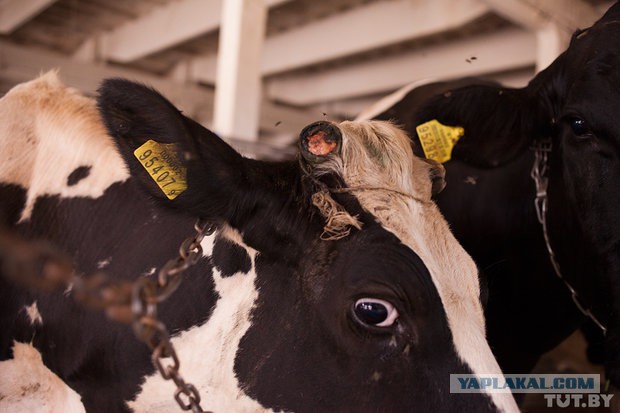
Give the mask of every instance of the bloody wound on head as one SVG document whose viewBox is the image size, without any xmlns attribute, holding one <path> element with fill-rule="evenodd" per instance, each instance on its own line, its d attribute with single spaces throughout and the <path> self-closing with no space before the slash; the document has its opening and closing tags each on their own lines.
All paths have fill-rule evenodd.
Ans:
<svg viewBox="0 0 620 413">
<path fill-rule="evenodd" d="M 300 140 L 302 153 L 306 160 L 313 162 L 319 161 L 324 157 L 333 153 L 338 150 L 342 139 L 341 133 L 335 125 L 329 122 L 323 121 L 319 121 L 308 126 L 300 133 Z"/>
</svg>

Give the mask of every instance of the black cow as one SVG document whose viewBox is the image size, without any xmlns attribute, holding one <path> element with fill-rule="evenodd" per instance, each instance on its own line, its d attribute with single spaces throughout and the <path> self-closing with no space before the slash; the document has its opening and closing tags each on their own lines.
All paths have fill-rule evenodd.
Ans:
<svg viewBox="0 0 620 413">
<path fill-rule="evenodd" d="M 186 271 L 178 291 L 160 305 L 159 316 L 172 332 L 183 378 L 197 387 L 203 398 L 202 407 L 217 412 L 242 411 L 517 411 L 511 394 L 449 394 L 450 373 L 501 373 L 484 336 L 485 328 L 475 264 L 455 240 L 431 198 L 433 182 L 440 186 L 443 168 L 414 156 L 408 136 L 388 122 L 319 122 L 306 127 L 300 135 L 301 156 L 297 160 L 272 163 L 244 158 L 211 132 L 181 114 L 168 101 L 150 88 L 120 79 L 107 80 L 102 84 L 98 104 L 111 138 L 100 121 L 94 102 L 63 86 L 53 73 L 10 90 L 0 101 L 2 157 L 0 161 L 1 208 L 7 227 L 27 238 L 43 238 L 72 255 L 78 276 L 102 270 L 120 280 L 156 276 L 156 269 L 175 255 L 181 241 L 193 233 L 194 216 L 216 223 L 218 230 L 201 242 L 205 257 Z M 42 294 L 0 278 L 0 409 L 107 412 L 132 410 L 153 412 L 175 410 L 174 385 L 162 379 L 151 363 L 148 347 L 135 339 L 129 326 L 107 320 L 101 312 L 83 308 L 71 299 L 71 290 Z"/>
<path fill-rule="evenodd" d="M 489 291 L 488 304 L 485 309 L 489 341 L 505 373 L 524 373 L 531 369 L 541 354 L 553 348 L 584 322 L 584 317 L 573 302 L 569 290 L 558 273 L 574 288 L 581 303 L 607 330 L 604 356 L 607 374 L 613 384 L 620 386 L 620 138 L 618 114 L 620 106 L 620 6 L 616 3 L 595 25 L 574 35 L 568 49 L 524 88 L 512 89 L 488 82 L 469 79 L 430 84 L 411 90 L 405 90 L 370 109 L 359 118 L 390 119 L 401 125 L 418 141 L 416 127 L 434 119 L 445 125 L 464 127 L 464 134 L 454 148 L 451 159 L 445 165 L 447 172 L 447 189 L 435 199 L 457 238 L 478 264 Z M 549 158 L 538 170 L 547 178 L 546 202 L 544 178 L 538 188 L 530 176 L 535 160 L 536 147 L 540 159 Z M 558 265 L 557 272 L 552 264 L 534 202 L 539 191 L 539 211 L 546 222 L 551 249 Z M 601 330 L 591 321 L 587 326 L 600 334 Z"/>
</svg>

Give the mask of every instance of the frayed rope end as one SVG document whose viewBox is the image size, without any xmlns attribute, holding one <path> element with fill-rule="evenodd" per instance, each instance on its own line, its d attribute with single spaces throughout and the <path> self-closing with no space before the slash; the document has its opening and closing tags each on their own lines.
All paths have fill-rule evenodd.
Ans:
<svg viewBox="0 0 620 413">
<path fill-rule="evenodd" d="M 339 204 L 334 200 L 328 191 L 322 190 L 312 195 L 312 204 L 318 208 L 320 212 L 326 220 L 323 233 L 321 235 L 321 240 L 329 241 L 338 240 L 344 238 L 350 234 L 351 228 L 349 227 L 354 227 L 361 231 L 362 224 L 356 216 L 352 216 Z"/>
</svg>

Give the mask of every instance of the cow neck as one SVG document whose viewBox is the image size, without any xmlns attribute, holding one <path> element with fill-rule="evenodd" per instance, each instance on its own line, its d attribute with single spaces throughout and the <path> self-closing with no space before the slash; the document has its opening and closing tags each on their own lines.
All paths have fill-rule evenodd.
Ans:
<svg viewBox="0 0 620 413">
<path fill-rule="evenodd" d="M 552 150 L 552 141 L 549 137 L 534 141 L 532 148 L 535 155 L 533 164 L 530 175 L 535 182 L 536 190 L 536 195 L 534 202 L 537 218 L 543 230 L 543 235 L 550 261 L 556 275 L 570 292 L 572 300 L 579 311 L 597 325 L 605 336 L 608 328 L 592 313 L 591 309 L 584 305 L 577 291 L 562 274 L 557 258 L 551 245 L 548 230 L 547 220 L 548 188 L 549 156 Z"/>
</svg>

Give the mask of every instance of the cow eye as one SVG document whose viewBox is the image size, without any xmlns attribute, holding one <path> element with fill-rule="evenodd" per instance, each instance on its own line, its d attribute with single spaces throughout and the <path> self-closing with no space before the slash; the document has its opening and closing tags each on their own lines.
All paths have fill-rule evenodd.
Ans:
<svg viewBox="0 0 620 413">
<path fill-rule="evenodd" d="M 581 118 L 577 117 L 571 117 L 568 121 L 572 131 L 575 136 L 582 138 L 588 138 L 592 136 L 592 132 L 589 126 L 586 121 Z"/>
<path fill-rule="evenodd" d="M 388 327 L 394 324 L 398 316 L 398 312 L 394 306 L 387 301 L 374 298 L 362 298 L 357 300 L 354 306 L 354 313 L 357 319 L 364 324 L 379 327 Z"/>
</svg>

